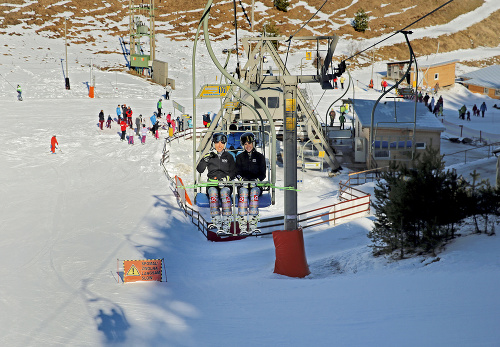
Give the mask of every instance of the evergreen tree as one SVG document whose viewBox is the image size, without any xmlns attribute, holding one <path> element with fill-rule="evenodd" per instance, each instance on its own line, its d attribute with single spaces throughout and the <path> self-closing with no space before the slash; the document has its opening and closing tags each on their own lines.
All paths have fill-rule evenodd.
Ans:
<svg viewBox="0 0 500 347">
<path fill-rule="evenodd" d="M 361 7 L 355 14 L 354 20 L 352 21 L 352 25 L 355 30 L 359 32 L 365 32 L 368 28 L 369 17 Z"/>
<path fill-rule="evenodd" d="M 288 0 L 274 0 L 274 5 L 276 8 L 277 9 L 283 12 L 287 12 L 289 5 L 290 5 Z"/>
<path fill-rule="evenodd" d="M 279 37 L 281 34 L 278 27 L 274 21 L 269 21 L 271 22 L 265 23 L 263 28 L 261 32 L 263 36 L 268 37 Z M 278 41 L 274 41 L 272 42 L 276 49 L 278 49 Z"/>
<path fill-rule="evenodd" d="M 390 171 L 384 174 L 375 189 L 375 201 L 373 205 L 376 212 L 377 220 L 373 229 L 369 235 L 373 242 L 373 251 L 375 255 L 394 253 L 398 249 L 400 258 L 408 254 L 419 250 L 430 251 L 439 245 L 445 238 L 450 236 L 450 225 L 453 236 L 454 225 L 461 222 L 465 217 L 465 210 L 467 206 L 467 195 L 465 191 L 465 184 L 460 183 L 454 173 L 444 170 L 444 162 L 437 151 L 430 146 L 414 164 L 415 169 L 410 169 L 403 165 L 398 165 L 391 163 Z"/>
</svg>

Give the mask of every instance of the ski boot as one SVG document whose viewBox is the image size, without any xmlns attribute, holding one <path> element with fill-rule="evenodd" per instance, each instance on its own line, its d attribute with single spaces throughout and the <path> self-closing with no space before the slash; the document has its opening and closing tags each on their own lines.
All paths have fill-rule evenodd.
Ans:
<svg viewBox="0 0 500 347">
<path fill-rule="evenodd" d="M 223 216 L 222 219 L 222 226 L 217 232 L 218 235 L 231 235 L 230 228 L 231 228 L 232 216 L 233 215 L 228 215 L 230 216 Z"/>
<path fill-rule="evenodd" d="M 240 235 L 248 235 L 251 233 L 248 229 L 248 225 L 247 221 L 246 216 L 240 215 L 238 215 L 236 220 L 239 224 L 240 231 Z"/>
<path fill-rule="evenodd" d="M 213 216 L 212 217 L 212 223 L 208 225 L 208 228 L 211 229 L 217 229 L 217 232 L 218 234 L 221 229 L 222 231 L 222 220 L 220 215 L 215 215 Z"/>
<path fill-rule="evenodd" d="M 249 224 L 249 234 L 253 234 L 253 233 L 257 234 L 262 232 L 257 228 L 257 225 L 259 221 L 259 215 L 251 215 L 248 222 Z"/>
</svg>

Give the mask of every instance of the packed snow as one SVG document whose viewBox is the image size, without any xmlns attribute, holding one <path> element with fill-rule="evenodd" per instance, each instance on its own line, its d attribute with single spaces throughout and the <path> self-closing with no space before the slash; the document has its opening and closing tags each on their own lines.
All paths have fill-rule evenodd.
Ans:
<svg viewBox="0 0 500 347">
<path fill-rule="evenodd" d="M 498 289 L 500 285 L 500 241 L 498 236 L 476 235 L 467 227 L 437 255 L 424 255 L 399 261 L 373 257 L 367 235 L 373 225 L 374 215 L 336 226 L 321 225 L 304 230 L 305 249 L 311 275 L 301 279 L 274 274 L 275 249 L 271 236 L 219 243 L 207 241 L 180 209 L 159 163 L 167 132 L 162 130 L 159 141 L 148 135 L 145 145 L 120 142 L 118 124 L 101 131 L 97 126 L 99 110 L 114 117 L 117 104 L 130 104 L 135 115 L 151 116 L 165 89 L 124 71 L 95 70 L 95 99 L 87 97 L 91 62 L 99 67 L 124 65 L 124 58 L 118 54 L 95 54 L 106 44 L 119 48 L 118 38 L 109 36 L 95 46 L 68 46 L 70 90 L 64 89 L 64 43 L 42 37 L 28 30 L 14 42 L 11 35 L 0 36 L 4 53 L 0 58 L 0 96 L 5 132 L 0 140 L 1 156 L 0 189 L 2 193 L 0 259 L 0 342 L 1 346 L 330 346 L 496 346 L 500 342 Z M 499 101 L 471 93 L 459 85 L 443 92 L 446 121 L 500 135 L 500 111 L 491 107 Z M 193 43 L 169 41 L 160 37 L 158 58 L 168 62 L 177 86 L 170 101 L 164 100 L 164 111 L 174 113 L 172 100 L 186 107 L 187 114 L 192 112 L 191 56 Z M 347 180 L 348 169 L 331 178 L 326 171 L 297 173 L 304 181 L 299 187 L 299 211 L 335 201 L 340 180 Z M 123 260 L 164 258 L 167 282 L 121 283 Z M 181 139 L 172 143 L 169 170 L 190 182 L 192 143 Z M 448 163 L 469 179 L 468 174 L 475 169 L 494 184 L 496 157 L 456 160 Z M 214 83 L 220 74 L 200 47 L 196 84 Z M 481 104 L 484 100 L 489 108 L 485 117 L 466 122 L 458 119 L 457 109 L 463 104 Z M 309 86 L 320 114 L 325 114 L 332 99 L 339 97 L 341 90 L 323 92 L 318 86 Z M 219 110 L 219 99 L 197 100 L 198 125 L 203 112 Z M 462 52 L 469 59 L 500 55 L 499 47 Z M 451 153 L 472 147 L 442 139 L 442 153 Z M 380 92 L 356 87 L 355 98 L 376 99 Z M 352 71 L 354 79 L 368 83 L 372 68 Z M 303 52 L 290 54 L 289 65 L 299 69 Z M 262 211 L 264 215 L 283 215 L 280 203 Z M 227 42 L 215 42 L 213 46 L 221 62 Z M 51 136 L 57 135 L 60 149 L 51 155 L 49 148 Z M 16 84 L 23 88 L 23 102 L 16 101 Z M 360 186 L 361 190 L 373 194 L 374 182 Z M 384 63 L 376 63 L 375 72 L 385 72 Z M 283 172 L 278 169 L 278 185 L 282 184 Z M 437 57 L 446 61 L 450 53 Z M 460 19 L 452 23 L 460 27 Z"/>
</svg>

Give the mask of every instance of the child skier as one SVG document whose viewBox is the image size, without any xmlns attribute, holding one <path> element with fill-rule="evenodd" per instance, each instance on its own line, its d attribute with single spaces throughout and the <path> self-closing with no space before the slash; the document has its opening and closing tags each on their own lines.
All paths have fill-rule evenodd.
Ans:
<svg viewBox="0 0 500 347">
<path fill-rule="evenodd" d="M 147 133 L 148 131 L 145 124 L 144 125 L 143 123 L 141 132 L 142 136 L 141 138 L 141 142 L 144 146 L 146 139 Z"/>
<path fill-rule="evenodd" d="M 111 128 L 111 122 L 113 121 L 110 115 L 109 114 L 107 120 L 106 124 L 106 128 Z"/>
<path fill-rule="evenodd" d="M 134 145 L 134 130 L 132 129 L 131 128 L 130 133 L 128 139 L 128 144 Z"/>
</svg>

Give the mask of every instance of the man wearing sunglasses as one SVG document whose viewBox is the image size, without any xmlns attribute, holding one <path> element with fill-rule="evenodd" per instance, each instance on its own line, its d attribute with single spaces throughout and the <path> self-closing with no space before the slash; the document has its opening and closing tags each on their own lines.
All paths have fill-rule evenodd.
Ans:
<svg viewBox="0 0 500 347">
<path fill-rule="evenodd" d="M 212 137 L 212 150 L 202 158 L 197 167 L 197 172 L 202 173 L 207 169 L 208 182 L 219 182 L 219 186 L 209 186 L 207 192 L 210 204 L 210 210 L 212 221 L 212 226 L 217 228 L 217 234 L 230 234 L 230 229 L 232 217 L 232 211 L 231 200 L 232 188 L 229 186 L 224 186 L 223 182 L 233 180 L 235 175 L 235 162 L 233 156 L 225 150 L 227 140 L 227 136 L 222 133 L 214 133 Z M 222 203 L 222 217 L 219 207 L 219 197 L 221 197 Z"/>
<path fill-rule="evenodd" d="M 241 135 L 240 142 L 245 151 L 237 155 L 236 160 L 236 178 L 243 181 L 252 181 L 257 182 L 266 179 L 266 164 L 264 155 L 256 151 L 255 146 L 255 137 L 253 133 L 248 132 Z M 254 183 L 244 184 L 239 189 L 238 213 L 237 219 L 239 223 L 241 235 L 250 234 L 257 232 L 257 224 L 259 219 L 258 200 L 263 191 Z M 248 224 L 249 228 L 247 228 L 247 214 L 249 215 Z M 247 201 L 250 196 L 250 202 Z"/>
</svg>

